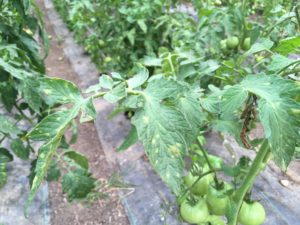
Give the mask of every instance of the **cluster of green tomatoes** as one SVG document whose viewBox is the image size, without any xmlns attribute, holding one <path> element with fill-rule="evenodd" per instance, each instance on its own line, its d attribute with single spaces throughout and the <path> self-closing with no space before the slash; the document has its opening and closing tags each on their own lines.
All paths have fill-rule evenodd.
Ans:
<svg viewBox="0 0 300 225">
<path fill-rule="evenodd" d="M 217 181 L 214 173 L 211 173 L 211 169 L 207 163 L 201 165 L 194 163 L 190 170 L 184 178 L 184 182 L 186 186 L 186 190 L 183 194 L 179 201 L 180 207 L 180 214 L 183 220 L 191 224 L 204 225 L 225 225 L 225 212 L 230 200 L 230 198 L 234 196 L 235 190 L 229 183 L 222 181 Z M 243 202 L 238 218 L 238 222 L 243 225 L 261 225 L 265 220 L 266 215 L 264 207 L 257 201 L 252 201 L 248 200 Z M 218 157 L 211 155 L 207 155 L 211 165 L 216 171 L 221 169 L 222 165 L 222 160 Z"/>
<path fill-rule="evenodd" d="M 239 46 L 245 51 L 249 50 L 251 46 L 251 41 L 250 37 L 246 37 L 243 41 L 240 41 L 238 37 L 234 36 L 233 36 L 226 39 L 220 41 L 221 48 L 224 53 L 227 53 L 228 51 L 237 49 Z"/>
</svg>

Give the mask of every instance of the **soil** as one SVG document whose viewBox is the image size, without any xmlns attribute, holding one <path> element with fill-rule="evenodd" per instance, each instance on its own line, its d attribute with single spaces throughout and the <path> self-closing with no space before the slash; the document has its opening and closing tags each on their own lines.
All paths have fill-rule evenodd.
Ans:
<svg viewBox="0 0 300 225">
<path fill-rule="evenodd" d="M 125 225 L 129 224 L 123 207 L 121 204 L 118 193 L 108 189 L 109 195 L 108 199 L 99 199 L 87 202 L 90 204 L 85 204 L 78 202 L 69 203 L 62 191 L 60 184 L 56 182 L 49 183 L 49 202 L 51 213 L 51 225 L 105 225 L 109 224 L 120 225 Z M 78 138 L 76 143 L 71 147 L 87 156 L 90 164 L 90 168 L 93 175 L 96 179 L 102 182 L 107 182 L 112 174 L 118 169 L 107 163 L 106 158 L 97 135 L 96 129 L 93 123 L 78 124 Z M 80 85 L 79 81 L 68 60 L 64 55 L 63 51 L 64 45 L 63 40 L 55 34 L 51 23 L 45 12 L 45 24 L 50 40 L 50 45 L 49 54 L 46 60 L 46 66 L 48 75 L 58 77 L 69 80 L 78 85 Z M 41 7 L 42 11 L 46 10 L 42 0 L 38 0 L 37 3 Z"/>
</svg>

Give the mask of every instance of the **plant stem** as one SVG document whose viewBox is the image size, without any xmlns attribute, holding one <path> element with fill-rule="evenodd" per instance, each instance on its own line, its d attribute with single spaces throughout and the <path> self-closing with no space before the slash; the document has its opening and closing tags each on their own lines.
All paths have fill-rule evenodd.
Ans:
<svg viewBox="0 0 300 225">
<path fill-rule="evenodd" d="M 220 170 L 212 170 L 214 171 L 209 171 L 204 173 L 199 176 L 198 177 L 193 184 L 189 187 L 185 189 L 185 190 L 180 196 L 178 200 L 180 203 L 182 199 L 188 191 L 192 189 L 197 182 L 205 176 L 211 174 L 211 173 L 215 173 L 217 171 L 222 171 Z"/>
<path fill-rule="evenodd" d="M 295 7 L 295 12 L 298 24 L 300 30 L 300 17 L 298 9 L 299 9 L 299 5 Z"/>
<path fill-rule="evenodd" d="M 213 171 L 214 173 L 214 180 L 216 187 L 219 187 L 219 183 L 217 178 L 217 174 L 215 169 L 211 164 L 208 157 L 207 153 L 204 149 L 202 145 L 200 143 L 198 139 L 197 142 L 197 143 L 199 147 L 202 152 L 205 159 L 209 167 L 210 171 Z"/>
<path fill-rule="evenodd" d="M 107 93 L 105 92 L 99 92 L 92 96 L 93 99 L 99 98 L 105 95 Z"/>
<path fill-rule="evenodd" d="M 34 124 L 33 120 L 26 115 L 19 107 L 17 104 L 14 104 L 14 105 L 18 111 L 26 120 L 30 122 L 30 124 Z"/>
<path fill-rule="evenodd" d="M 287 75 L 296 73 L 300 72 L 300 67 L 296 67 L 298 68 L 295 68 L 292 70 L 284 72 L 280 75 L 284 76 L 288 76 Z"/>
<path fill-rule="evenodd" d="M 266 157 L 269 154 L 270 150 L 267 140 L 265 140 L 262 144 L 259 151 L 256 156 L 248 172 L 245 177 L 243 182 L 240 188 L 238 188 L 234 197 L 235 211 L 233 216 L 233 220 L 229 221 L 228 225 L 235 225 L 237 224 L 237 220 L 240 208 L 241 208 L 244 198 L 247 193 L 252 187 L 256 178 L 262 170 L 261 165 L 263 164 Z"/>
</svg>

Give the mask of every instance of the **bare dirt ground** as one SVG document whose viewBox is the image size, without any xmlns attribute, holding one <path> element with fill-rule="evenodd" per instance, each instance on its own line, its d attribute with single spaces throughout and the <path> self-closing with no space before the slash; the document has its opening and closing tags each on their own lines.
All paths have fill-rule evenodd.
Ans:
<svg viewBox="0 0 300 225">
<path fill-rule="evenodd" d="M 117 225 L 127 225 L 128 221 L 125 213 L 117 193 L 115 192 L 110 192 L 110 197 L 107 199 L 99 199 L 88 204 L 76 203 L 68 203 L 65 196 L 62 194 L 62 190 L 59 183 L 49 183 L 49 199 L 51 211 L 51 225 L 104 225 L 110 224 Z M 86 123 L 78 125 L 78 136 L 77 143 L 71 147 L 86 155 L 89 160 L 91 170 L 95 178 L 102 181 L 108 180 L 116 168 L 112 168 L 107 162 L 99 140 L 97 134 L 95 127 L 93 123 Z M 51 22 L 44 12 L 46 29 L 50 38 L 50 46 L 49 55 L 46 60 L 47 73 L 52 76 L 58 77 L 69 80 L 76 84 L 80 84 L 67 58 L 65 58 L 63 51 L 64 45 L 63 40 L 55 35 Z M 43 11 L 46 11 L 42 0 L 38 0 L 37 2 Z"/>
</svg>

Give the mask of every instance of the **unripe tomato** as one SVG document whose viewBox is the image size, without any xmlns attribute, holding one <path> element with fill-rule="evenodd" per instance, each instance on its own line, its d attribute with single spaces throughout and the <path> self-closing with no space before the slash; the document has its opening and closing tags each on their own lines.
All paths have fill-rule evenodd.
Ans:
<svg viewBox="0 0 300 225">
<path fill-rule="evenodd" d="M 246 51 L 250 49 L 251 45 L 251 41 L 250 37 L 246 37 L 248 38 L 245 38 L 244 43 L 243 41 L 242 49 Z"/>
<path fill-rule="evenodd" d="M 226 183 L 224 189 L 218 190 L 210 184 L 208 192 L 206 198 L 210 213 L 221 216 L 221 215 L 225 215 L 225 208 L 229 201 L 229 198 L 227 194 L 226 193 L 230 188 L 231 187 L 227 184 Z"/>
<path fill-rule="evenodd" d="M 222 50 L 226 50 L 227 48 L 227 43 L 226 45 L 227 40 L 225 39 L 220 41 L 221 48 Z"/>
<path fill-rule="evenodd" d="M 112 61 L 112 58 L 108 56 L 109 57 L 105 57 L 104 60 L 105 63 L 108 63 Z"/>
<path fill-rule="evenodd" d="M 237 48 L 239 44 L 239 40 L 238 37 L 234 36 L 231 36 L 233 37 L 228 38 L 226 42 L 226 44 L 229 49 L 233 49 Z"/>
<path fill-rule="evenodd" d="M 208 219 L 207 217 L 207 223 L 208 221 L 210 225 L 225 225 L 225 223 L 223 219 L 218 216 L 213 215 L 209 215 Z M 197 224 L 200 225 L 204 225 L 203 223 L 199 223 L 201 224 Z"/>
<path fill-rule="evenodd" d="M 238 216 L 238 221 L 243 225 L 261 225 L 265 220 L 265 218 L 266 216 L 264 207 L 258 202 L 249 203 L 245 202 L 243 202 L 241 209 Z"/>
<path fill-rule="evenodd" d="M 209 185 L 213 180 L 213 176 L 210 174 L 207 175 L 203 177 L 192 187 L 191 192 L 196 195 L 201 196 L 207 194 L 208 189 Z M 191 172 L 189 172 L 184 178 L 185 183 L 189 188 L 198 178 L 198 176 L 193 176 Z M 204 167 L 203 172 L 207 172 L 208 170 L 209 169 L 205 168 Z"/>
<path fill-rule="evenodd" d="M 99 42 L 98 43 L 100 47 L 104 47 L 106 43 L 105 42 L 105 41 L 101 39 L 97 41 Z"/>
<path fill-rule="evenodd" d="M 180 209 L 180 214 L 183 219 L 187 222 L 192 224 L 196 224 L 200 223 L 205 222 L 209 215 L 209 213 L 207 205 L 204 199 L 200 198 L 196 204 L 194 205 L 192 205 L 186 200 L 181 204 Z"/>
</svg>

